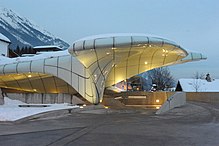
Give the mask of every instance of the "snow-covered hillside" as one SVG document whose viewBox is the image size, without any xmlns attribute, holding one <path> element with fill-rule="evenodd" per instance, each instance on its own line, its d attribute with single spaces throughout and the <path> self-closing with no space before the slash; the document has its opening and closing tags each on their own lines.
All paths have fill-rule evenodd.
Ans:
<svg viewBox="0 0 219 146">
<path fill-rule="evenodd" d="M 4 35 L 8 37 L 11 41 L 12 42 L 11 47 L 15 49 L 18 44 L 21 48 L 23 46 L 27 46 L 50 45 L 55 45 L 59 46 L 63 48 L 68 48 L 70 44 L 68 44 L 62 40 L 56 37 L 47 31 L 41 28 L 29 20 L 24 17 L 23 17 L 9 9 L 3 8 L 0 7 L 0 32 Z"/>
</svg>

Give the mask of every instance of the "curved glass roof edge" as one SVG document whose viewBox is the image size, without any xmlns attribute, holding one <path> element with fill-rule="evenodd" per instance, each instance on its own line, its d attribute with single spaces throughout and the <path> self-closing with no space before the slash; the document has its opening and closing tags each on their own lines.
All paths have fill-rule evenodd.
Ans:
<svg viewBox="0 0 219 146">
<path fill-rule="evenodd" d="M 134 45 L 147 45 L 152 44 L 161 46 L 164 44 L 168 44 L 176 47 L 182 49 L 183 53 L 184 51 L 186 55 L 188 55 L 187 51 L 180 46 L 175 43 L 175 42 L 159 37 L 151 37 L 146 35 L 146 34 L 124 35 L 125 34 L 121 35 L 117 34 L 115 35 L 99 35 L 95 37 L 94 36 L 85 38 L 74 42 L 73 45 L 75 50 L 83 50 L 95 48 L 105 48 L 122 47 Z M 90 43 L 87 43 L 88 42 Z"/>
</svg>

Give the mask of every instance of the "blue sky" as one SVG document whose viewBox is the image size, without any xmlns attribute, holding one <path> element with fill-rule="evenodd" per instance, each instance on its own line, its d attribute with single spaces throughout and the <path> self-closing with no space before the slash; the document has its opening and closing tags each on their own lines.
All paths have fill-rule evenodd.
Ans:
<svg viewBox="0 0 219 146">
<path fill-rule="evenodd" d="M 192 77 L 195 72 L 206 73 L 210 73 L 215 78 L 219 78 L 219 20 L 219 0 L 36 0 L 0 0 L 1 6 L 8 8 L 33 21 L 40 26 L 71 44 L 75 40 L 85 36 L 108 33 L 124 33 L 128 32 L 154 34 L 174 41 L 186 49 L 203 53 L 208 57 L 208 60 L 180 65 L 175 66 L 170 68 L 176 78 L 187 77 Z"/>
</svg>

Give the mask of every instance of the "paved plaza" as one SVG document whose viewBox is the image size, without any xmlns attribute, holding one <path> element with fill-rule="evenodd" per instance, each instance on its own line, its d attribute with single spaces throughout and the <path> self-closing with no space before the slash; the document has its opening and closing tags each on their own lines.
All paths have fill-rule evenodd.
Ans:
<svg viewBox="0 0 219 146">
<path fill-rule="evenodd" d="M 196 102 L 190 102 L 180 108 L 176 108 L 165 114 L 161 115 L 155 115 L 155 110 L 147 109 L 104 109 L 86 110 L 75 113 L 66 114 L 61 117 L 52 117 L 35 119 L 11 123 L 0 123 L 0 146 L 7 146 L 60 146 L 64 145 L 69 146 L 117 146 L 115 145 L 124 146 L 136 146 L 140 145 L 157 146 L 200 146 L 219 145 L 219 141 L 218 137 L 219 133 L 219 106 Z"/>
</svg>

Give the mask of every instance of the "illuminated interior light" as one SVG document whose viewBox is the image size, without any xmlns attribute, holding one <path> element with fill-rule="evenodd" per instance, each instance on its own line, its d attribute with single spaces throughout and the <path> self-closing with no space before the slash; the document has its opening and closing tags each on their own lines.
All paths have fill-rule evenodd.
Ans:
<svg viewBox="0 0 219 146">
<path fill-rule="evenodd" d="M 163 51 L 164 52 L 166 52 L 164 48 Z"/>
<path fill-rule="evenodd" d="M 82 108 L 81 109 L 85 107 L 81 106 L 78 108 Z"/>
<path fill-rule="evenodd" d="M 158 107 L 157 105 L 156 109 L 160 109 L 159 105 Z"/>
<path fill-rule="evenodd" d="M 144 64 L 148 64 L 147 60 L 146 62 L 145 60 Z"/>
<path fill-rule="evenodd" d="M 156 103 L 159 103 L 160 102 L 159 99 L 156 99 Z"/>
<path fill-rule="evenodd" d="M 36 92 L 38 90 L 34 89 L 32 90 Z"/>
<path fill-rule="evenodd" d="M 28 75 L 28 78 L 31 78 L 32 76 L 33 75 Z"/>
<path fill-rule="evenodd" d="M 100 103 L 102 103 L 102 99 L 101 98 Z"/>
<path fill-rule="evenodd" d="M 108 106 L 104 106 L 105 110 L 106 109 L 110 108 Z"/>
<path fill-rule="evenodd" d="M 113 47 L 112 50 L 115 50 L 117 48 Z"/>
<path fill-rule="evenodd" d="M 84 108 L 86 105 L 87 104 L 83 104 Z"/>
<path fill-rule="evenodd" d="M 109 55 L 111 53 L 108 52 L 105 54 Z"/>
<path fill-rule="evenodd" d="M 152 45 L 149 45 L 149 47 L 152 47 Z"/>
</svg>

